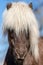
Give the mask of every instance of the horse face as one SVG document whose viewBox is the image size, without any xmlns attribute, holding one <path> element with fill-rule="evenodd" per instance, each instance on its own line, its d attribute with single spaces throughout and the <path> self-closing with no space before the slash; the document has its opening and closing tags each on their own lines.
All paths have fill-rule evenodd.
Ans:
<svg viewBox="0 0 43 65">
<path fill-rule="evenodd" d="M 24 34 L 26 33 L 21 33 L 17 36 L 15 32 L 14 31 L 10 31 L 9 29 L 8 34 L 8 38 L 10 47 L 14 50 L 12 52 L 15 59 L 19 61 L 25 60 L 23 59 L 25 58 L 28 51 L 30 47 L 28 37 L 29 39 L 28 35 Z"/>
</svg>

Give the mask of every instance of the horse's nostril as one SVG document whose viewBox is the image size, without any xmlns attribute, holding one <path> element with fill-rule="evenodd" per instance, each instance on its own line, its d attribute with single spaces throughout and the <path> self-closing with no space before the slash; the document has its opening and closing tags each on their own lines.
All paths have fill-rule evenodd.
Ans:
<svg viewBox="0 0 43 65">
<path fill-rule="evenodd" d="M 23 61 L 25 59 L 18 59 L 18 61 Z"/>
</svg>

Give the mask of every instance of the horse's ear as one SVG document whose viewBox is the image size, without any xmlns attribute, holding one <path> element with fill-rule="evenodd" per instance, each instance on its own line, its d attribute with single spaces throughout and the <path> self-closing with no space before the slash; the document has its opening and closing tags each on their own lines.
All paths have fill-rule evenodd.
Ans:
<svg viewBox="0 0 43 65">
<path fill-rule="evenodd" d="M 6 7 L 7 7 L 7 11 L 10 7 L 11 9 L 12 3 L 8 3 Z"/>
<path fill-rule="evenodd" d="M 33 9 L 32 2 L 28 5 L 31 9 Z"/>
</svg>

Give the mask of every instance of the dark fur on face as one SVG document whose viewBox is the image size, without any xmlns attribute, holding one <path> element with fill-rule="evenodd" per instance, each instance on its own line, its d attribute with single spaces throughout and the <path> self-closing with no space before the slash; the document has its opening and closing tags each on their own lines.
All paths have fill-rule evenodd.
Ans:
<svg viewBox="0 0 43 65">
<path fill-rule="evenodd" d="M 30 43 L 28 39 L 29 39 L 29 33 L 25 34 L 27 33 L 25 31 L 20 33 L 17 37 L 16 33 L 12 30 L 8 30 L 8 35 L 9 47 L 11 51 L 10 54 L 11 52 L 11 56 L 13 56 L 14 61 L 13 59 L 14 63 L 16 62 L 18 65 L 18 62 L 21 63 L 23 62 L 26 56 L 28 51 L 29 51 L 30 46 L 29 42 Z"/>
</svg>

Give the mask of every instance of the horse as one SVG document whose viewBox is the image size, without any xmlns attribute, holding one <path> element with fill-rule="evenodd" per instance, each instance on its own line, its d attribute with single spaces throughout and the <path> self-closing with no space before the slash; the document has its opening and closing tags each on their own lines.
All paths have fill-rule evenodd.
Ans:
<svg viewBox="0 0 43 65">
<path fill-rule="evenodd" d="M 9 45 L 8 51 L 6 56 L 4 65 L 13 65 L 11 64 L 16 65 L 24 65 L 25 64 L 25 60 L 28 55 L 31 55 L 34 59 L 36 62 L 37 64 L 39 60 L 39 49 L 38 45 L 39 41 L 39 29 L 37 21 L 35 16 L 31 8 L 30 9 L 30 5 L 29 7 L 26 3 L 21 2 L 23 3 L 19 2 L 14 2 L 16 3 L 11 3 L 7 5 L 7 7 L 4 12 L 3 15 L 3 22 L 4 20 L 3 25 L 3 32 L 4 36 L 6 33 L 8 35 L 8 39 Z"/>
</svg>

